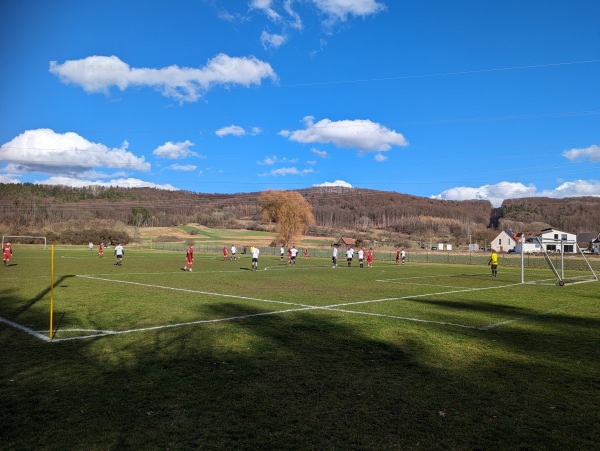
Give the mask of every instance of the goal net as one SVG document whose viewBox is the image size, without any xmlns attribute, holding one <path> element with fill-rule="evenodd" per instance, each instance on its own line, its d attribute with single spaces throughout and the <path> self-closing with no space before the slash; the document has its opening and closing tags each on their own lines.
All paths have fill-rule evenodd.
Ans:
<svg viewBox="0 0 600 451">
<path fill-rule="evenodd" d="M 46 237 L 36 236 L 18 236 L 2 235 L 2 250 L 5 244 L 9 242 L 12 244 L 18 243 L 21 244 L 43 244 L 43 248 L 47 250 L 47 241 Z"/>
<path fill-rule="evenodd" d="M 524 237 L 521 246 L 521 273 L 522 283 L 531 283 L 549 285 L 560 285 L 599 281 L 597 276 L 585 255 L 574 240 L 560 240 L 544 238 L 537 236 Z"/>
</svg>

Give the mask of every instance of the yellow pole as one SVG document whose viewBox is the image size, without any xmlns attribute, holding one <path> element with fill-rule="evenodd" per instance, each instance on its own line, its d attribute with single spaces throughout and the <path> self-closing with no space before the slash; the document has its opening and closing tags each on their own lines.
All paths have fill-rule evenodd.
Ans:
<svg viewBox="0 0 600 451">
<path fill-rule="evenodd" d="M 54 276 L 54 243 L 51 246 L 51 270 L 50 293 L 50 316 L 49 339 L 51 343 L 53 336 L 53 298 Z"/>
</svg>

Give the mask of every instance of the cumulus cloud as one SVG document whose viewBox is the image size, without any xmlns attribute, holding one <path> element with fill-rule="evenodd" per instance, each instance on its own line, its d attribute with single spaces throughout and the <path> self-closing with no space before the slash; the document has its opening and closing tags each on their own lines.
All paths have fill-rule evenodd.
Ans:
<svg viewBox="0 0 600 451">
<path fill-rule="evenodd" d="M 380 153 L 379 153 L 374 156 L 375 161 L 380 162 L 386 161 L 388 158 L 388 157 Z"/>
<path fill-rule="evenodd" d="M 547 197 L 563 198 L 568 197 L 590 196 L 599 197 L 600 195 L 600 181 L 596 180 L 577 180 L 563 183 L 553 190 L 545 190 L 540 192 L 538 196 Z"/>
<path fill-rule="evenodd" d="M 580 149 L 575 148 L 562 153 L 563 156 L 572 161 L 583 160 L 587 158 L 592 162 L 600 162 L 600 146 L 596 145 L 591 146 L 586 148 Z"/>
<path fill-rule="evenodd" d="M 42 180 L 34 181 L 35 184 L 54 185 L 59 185 L 75 187 L 100 186 L 107 187 L 115 187 L 132 188 L 147 187 L 168 190 L 177 190 L 179 189 L 169 184 L 162 185 L 149 182 L 134 178 L 125 178 L 115 179 L 108 181 L 104 181 L 98 180 L 94 181 L 68 177 L 57 176 Z"/>
<path fill-rule="evenodd" d="M 338 147 L 345 148 L 357 148 L 362 153 L 374 151 L 389 151 L 393 145 L 407 147 L 408 143 L 402 134 L 398 133 L 370 120 L 350 120 L 332 121 L 327 118 L 315 123 L 313 116 L 308 116 L 303 119 L 306 126 L 304 130 L 293 131 L 283 130 L 278 133 L 292 141 L 303 143 L 331 143 Z"/>
<path fill-rule="evenodd" d="M 560 198 L 586 196 L 600 196 L 600 181 L 592 180 L 593 181 L 577 180 L 563 183 L 555 189 L 538 191 L 536 187 L 532 185 L 527 186 L 518 182 L 509 182 L 505 181 L 492 185 L 484 185 L 480 187 L 455 187 L 444 191 L 438 195 L 430 196 L 433 198 L 447 200 L 489 200 L 494 207 L 500 207 L 504 199 L 531 197 L 543 197 Z"/>
<path fill-rule="evenodd" d="M 187 139 L 186 141 L 174 143 L 170 141 L 160 146 L 151 153 L 156 156 L 161 158 L 174 159 L 179 159 L 191 156 L 197 156 L 196 153 L 191 151 L 190 148 L 195 145 Z"/>
<path fill-rule="evenodd" d="M 150 68 L 133 68 L 115 56 L 92 56 L 78 60 L 68 60 L 61 64 L 54 61 L 50 61 L 50 72 L 58 77 L 63 83 L 81 86 L 85 91 L 90 93 L 101 92 L 107 94 L 112 86 L 122 91 L 132 86 L 151 87 L 158 89 L 165 96 L 174 98 L 182 102 L 195 102 L 206 92 L 216 86 L 240 85 L 245 86 L 260 85 L 263 79 L 268 78 L 276 80 L 277 76 L 270 65 L 254 57 L 231 57 L 222 53 L 207 61 L 204 67 L 196 68 L 173 66 L 158 69 Z"/>
<path fill-rule="evenodd" d="M 57 133 L 50 129 L 39 129 L 26 131 L 0 147 L 0 161 L 8 162 L 11 171 L 18 173 L 45 172 L 68 177 L 77 177 L 96 167 L 118 168 L 128 170 L 148 171 L 151 165 L 146 162 L 144 157 L 137 157 L 127 150 L 129 144 L 125 141 L 120 148 L 109 148 L 103 144 L 91 142 L 77 134 L 72 132 L 62 133 Z"/>
<path fill-rule="evenodd" d="M 193 171 L 198 167 L 195 165 L 189 164 L 187 165 L 173 164 L 168 167 L 171 169 L 177 171 Z"/>
<path fill-rule="evenodd" d="M 378 13 L 379 12 L 385 10 L 385 5 L 380 3 L 375 0 L 311 0 L 320 12 L 328 16 L 330 21 L 340 20 L 345 21 L 349 16 L 362 17 Z"/>
<path fill-rule="evenodd" d="M 484 185 L 480 187 L 455 187 L 444 191 L 438 195 L 431 197 L 446 200 L 489 200 L 494 207 L 499 207 L 504 199 L 511 198 L 534 197 L 536 194 L 536 187 L 532 185 L 527 186 L 521 183 L 503 181 L 493 185 Z"/>
<path fill-rule="evenodd" d="M 337 180 L 333 182 L 325 182 L 320 184 L 316 184 L 312 186 L 314 187 L 340 187 L 353 188 L 351 184 L 347 182 L 341 180 Z"/>
<path fill-rule="evenodd" d="M 260 41 L 264 49 L 275 48 L 275 49 L 281 47 L 287 40 L 286 36 L 279 34 L 273 34 L 263 31 L 260 38 Z"/>
<path fill-rule="evenodd" d="M 216 131 L 215 134 L 220 137 L 226 136 L 227 135 L 242 136 L 246 134 L 246 131 L 241 127 L 236 125 L 232 125 L 230 126 L 224 127 Z"/>
</svg>

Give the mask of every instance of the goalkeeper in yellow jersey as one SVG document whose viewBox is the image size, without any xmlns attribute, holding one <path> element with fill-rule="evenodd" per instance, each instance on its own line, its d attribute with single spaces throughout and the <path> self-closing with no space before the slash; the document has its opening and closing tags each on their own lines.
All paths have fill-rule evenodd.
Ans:
<svg viewBox="0 0 600 451">
<path fill-rule="evenodd" d="M 493 277 L 497 277 L 498 257 L 498 256 L 495 250 L 492 250 L 492 253 L 488 263 L 488 265 L 491 265 L 491 269 L 492 275 Z"/>
</svg>

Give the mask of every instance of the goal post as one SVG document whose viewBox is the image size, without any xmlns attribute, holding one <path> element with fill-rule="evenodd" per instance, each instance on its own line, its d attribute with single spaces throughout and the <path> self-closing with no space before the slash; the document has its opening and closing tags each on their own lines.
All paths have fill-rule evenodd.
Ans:
<svg viewBox="0 0 600 451">
<path fill-rule="evenodd" d="M 48 249 L 47 248 L 47 238 L 44 236 L 19 236 L 3 235 L 2 238 L 2 249 L 5 243 L 13 241 L 27 241 L 29 245 L 31 241 L 39 241 L 43 242 L 44 250 Z"/>
<path fill-rule="evenodd" d="M 574 240 L 564 240 L 544 238 L 537 236 L 524 236 L 520 246 L 521 254 L 521 283 L 527 283 L 564 286 L 566 284 L 572 284 L 598 281 L 598 277 L 582 250 Z M 526 259 L 525 254 L 535 253 L 536 256 Z"/>
</svg>

